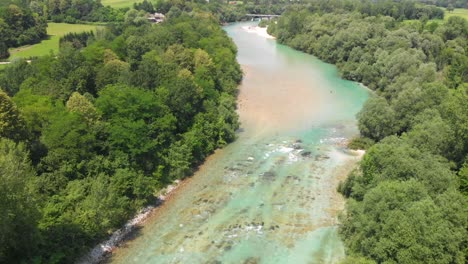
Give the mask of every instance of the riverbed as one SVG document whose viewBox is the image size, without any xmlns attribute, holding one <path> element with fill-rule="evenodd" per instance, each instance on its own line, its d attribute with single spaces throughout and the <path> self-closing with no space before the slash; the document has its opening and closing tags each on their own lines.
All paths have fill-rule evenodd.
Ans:
<svg viewBox="0 0 468 264">
<path fill-rule="evenodd" d="M 238 99 L 238 109 L 241 125 L 236 141 L 208 158 L 195 175 L 183 183 L 162 206 L 158 208 L 131 240 L 115 251 L 109 261 L 113 263 L 336 263 L 345 256 L 344 247 L 337 233 L 338 215 L 344 208 L 344 200 L 336 191 L 337 185 L 355 165 L 361 156 L 346 150 L 345 145 L 347 140 L 357 134 L 355 115 L 368 97 L 368 91 L 356 83 L 340 79 L 335 66 L 322 62 L 314 57 L 278 44 L 274 40 L 247 28 L 254 27 L 254 22 L 230 24 L 224 28 L 238 46 L 238 60 L 245 72 Z"/>
</svg>

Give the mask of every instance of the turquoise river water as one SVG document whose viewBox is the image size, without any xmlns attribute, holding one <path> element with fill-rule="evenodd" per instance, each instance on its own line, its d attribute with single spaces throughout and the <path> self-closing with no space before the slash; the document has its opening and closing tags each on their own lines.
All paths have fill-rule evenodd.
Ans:
<svg viewBox="0 0 468 264">
<path fill-rule="evenodd" d="M 238 60 L 245 73 L 238 100 L 241 128 L 236 141 L 211 156 L 193 177 L 184 182 L 171 196 L 145 223 L 133 239 L 115 251 L 109 261 L 113 263 L 329 263 L 335 263 L 344 257 L 344 247 L 337 233 L 338 215 L 344 206 L 344 200 L 336 191 L 336 187 L 358 161 L 359 155 L 346 150 L 343 146 L 346 140 L 357 134 L 355 115 L 360 109 L 368 96 L 367 90 L 356 83 L 340 79 L 334 66 L 322 62 L 314 57 L 291 49 L 254 31 L 255 23 L 248 22 L 226 26 L 225 30 L 238 46 Z"/>
</svg>

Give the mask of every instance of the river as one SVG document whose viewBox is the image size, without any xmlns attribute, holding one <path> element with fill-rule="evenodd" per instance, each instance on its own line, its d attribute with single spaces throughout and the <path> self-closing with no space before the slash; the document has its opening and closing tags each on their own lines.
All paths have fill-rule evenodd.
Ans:
<svg viewBox="0 0 468 264">
<path fill-rule="evenodd" d="M 340 79 L 335 66 L 324 63 L 312 56 L 296 51 L 249 30 L 255 23 L 230 24 L 224 28 L 238 46 L 238 60 L 245 72 L 238 100 L 241 128 L 236 141 L 211 156 L 193 177 L 184 182 L 177 190 L 150 218 L 131 240 L 114 252 L 109 262 L 118 263 L 335 263 L 344 257 L 344 247 L 337 233 L 338 215 L 344 206 L 344 200 L 336 191 L 337 186 L 359 159 L 359 155 L 347 151 L 343 146 L 344 141 L 357 134 L 355 115 L 368 97 L 368 91 L 355 83 Z"/>
</svg>

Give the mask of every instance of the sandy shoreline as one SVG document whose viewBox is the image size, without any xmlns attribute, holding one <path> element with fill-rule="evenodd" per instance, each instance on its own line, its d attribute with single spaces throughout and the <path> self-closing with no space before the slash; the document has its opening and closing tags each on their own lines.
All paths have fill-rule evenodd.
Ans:
<svg viewBox="0 0 468 264">
<path fill-rule="evenodd" d="M 160 191 L 158 197 L 159 201 L 155 205 L 150 205 L 142 209 L 121 228 L 113 232 L 109 239 L 97 245 L 93 248 L 85 255 L 76 262 L 78 264 L 86 264 L 109 263 L 114 252 L 114 251 L 118 250 L 129 241 L 136 230 L 157 219 L 160 214 L 170 207 L 174 200 L 174 198 L 183 193 L 186 188 L 190 188 L 190 183 L 193 182 L 198 174 L 204 171 L 220 153 L 223 149 L 218 149 L 209 156 L 208 156 L 204 162 L 192 175 L 181 180 L 177 180 Z"/>
<path fill-rule="evenodd" d="M 121 228 L 113 232 L 109 239 L 97 245 L 88 252 L 88 253 L 76 262 L 79 264 L 100 263 L 106 260 L 113 251 L 127 241 L 127 240 L 137 228 L 142 226 L 145 222 L 155 215 L 156 212 L 168 202 L 169 202 L 178 189 L 185 184 L 189 180 L 176 180 L 174 183 L 161 190 L 158 196 L 158 201 L 153 205 L 146 206 L 142 209 Z"/>
</svg>

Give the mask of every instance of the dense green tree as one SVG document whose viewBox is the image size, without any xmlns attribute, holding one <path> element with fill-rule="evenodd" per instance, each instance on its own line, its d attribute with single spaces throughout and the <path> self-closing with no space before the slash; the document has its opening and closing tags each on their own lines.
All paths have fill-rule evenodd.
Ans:
<svg viewBox="0 0 468 264">
<path fill-rule="evenodd" d="M 8 138 L 16 141 L 25 139 L 26 129 L 25 122 L 15 104 L 7 94 L 0 90 L 0 137 Z"/>
<path fill-rule="evenodd" d="M 375 183 L 385 180 L 407 180 L 413 178 L 417 179 L 424 183 L 431 194 L 437 194 L 451 187 L 457 186 L 453 172 L 450 171 L 450 167 L 448 163 L 439 157 L 430 154 L 407 144 L 403 139 L 399 139 L 395 137 L 388 137 L 379 144 L 372 146 L 368 151 L 369 154 L 364 157 L 361 163 L 361 168 L 363 175 L 362 180 L 364 183 L 363 188 L 375 187 Z"/>
<path fill-rule="evenodd" d="M 345 238 L 345 244 L 351 249 L 379 262 L 394 263 L 464 263 L 464 251 L 467 247 L 463 243 L 466 232 L 467 221 L 466 214 L 466 198 L 453 191 L 448 191 L 432 199 L 422 184 L 414 180 L 402 182 L 383 182 L 367 193 L 361 203 L 350 200 L 347 207 L 349 212 L 343 220 L 344 224 L 341 231 Z M 419 228 L 414 228 L 415 223 Z"/>
<path fill-rule="evenodd" d="M 94 106 L 88 99 L 77 92 L 74 92 L 67 101 L 66 106 L 69 111 L 79 113 L 85 118 L 87 122 L 91 123 L 91 124 L 96 122 L 99 118 L 99 114 Z"/>
<path fill-rule="evenodd" d="M 111 150 L 118 150 L 123 151 L 129 155 L 132 161 L 141 165 L 142 169 L 155 170 L 154 165 L 147 167 L 156 160 L 158 156 L 157 149 L 168 145 L 171 140 L 175 127 L 175 119 L 166 106 L 161 103 L 152 92 L 142 90 L 120 85 L 121 86 L 109 86 L 102 90 L 96 104 L 99 110 L 102 111 L 103 119 L 109 122 L 109 145 Z"/>
<path fill-rule="evenodd" d="M 364 104 L 363 108 L 358 115 L 359 123 L 358 123 L 360 131 L 363 136 L 368 137 L 375 140 L 380 140 L 387 136 L 395 133 L 399 130 L 395 116 L 395 112 L 388 104 L 385 99 L 379 97 L 375 97 L 370 99 Z"/>
<path fill-rule="evenodd" d="M 449 12 L 453 12 L 454 10 L 454 8 L 452 4 L 449 4 L 447 7 L 447 11 Z"/>
<path fill-rule="evenodd" d="M 462 17 L 454 16 L 448 19 L 447 23 L 443 24 L 442 26 L 438 28 L 437 33 L 438 33 L 446 40 L 451 40 L 461 37 L 459 38 L 464 38 L 466 39 L 468 35 L 467 25 L 468 21 Z"/>
<path fill-rule="evenodd" d="M 438 111 L 433 109 L 429 109 L 416 117 L 415 123 L 416 124 L 406 136 L 409 143 L 422 151 L 450 158 L 450 146 L 454 146 L 454 134 L 447 122 L 442 119 Z"/>
<path fill-rule="evenodd" d="M 2 37 L 0 43 L 0 60 L 9 57 L 8 48 L 11 47 L 15 47 L 28 44 L 33 44 L 39 42 L 47 36 L 46 31 L 47 24 L 44 18 L 38 15 L 25 6 L 13 4 L 9 1 L 3 1 L 7 3 L 6 7 L 0 6 L 0 34 Z"/>
<path fill-rule="evenodd" d="M 96 85 L 98 91 L 104 87 L 109 84 L 115 84 L 125 78 L 128 78 L 129 72 L 130 67 L 128 63 L 121 61 L 117 59 L 113 59 L 105 63 L 103 67 L 97 72 L 96 81 Z"/>
<path fill-rule="evenodd" d="M 467 87 L 466 87 L 451 92 L 450 94 L 442 104 L 441 111 L 441 115 L 446 121 L 450 126 L 455 138 L 452 145 L 450 145 L 449 156 L 450 154 L 450 159 L 455 161 L 460 166 L 468 153 L 468 105 L 465 103 L 468 99 Z"/>
<path fill-rule="evenodd" d="M 93 154 L 97 147 L 96 135 L 99 131 L 90 126 L 81 114 L 65 111 L 56 114 L 51 118 L 50 123 L 42 132 L 41 141 L 47 148 L 47 155 L 41 161 L 40 167 L 46 172 L 55 172 L 60 173 L 70 179 L 83 177 L 86 161 L 93 156 Z"/>
<path fill-rule="evenodd" d="M 11 55 L 10 54 L 8 50 L 8 47 L 3 41 L 1 42 L 0 43 L 0 58 L 7 58 Z"/>
<path fill-rule="evenodd" d="M 155 10 L 152 3 L 146 0 L 142 0 L 144 1 L 140 3 L 134 3 L 133 6 L 135 10 L 143 10 L 149 13 L 154 13 L 155 11 Z"/>
<path fill-rule="evenodd" d="M 168 171 L 169 171 L 168 175 L 168 179 L 164 179 L 169 182 L 172 180 L 180 179 L 188 175 L 192 170 L 191 157 L 192 159 L 192 151 L 189 147 L 185 141 L 178 141 L 172 144 L 167 157 Z"/>
<path fill-rule="evenodd" d="M 462 193 L 466 196 L 467 196 L 468 192 L 468 162 L 465 162 L 463 166 L 459 172 L 460 185 L 460 189 Z"/>
<path fill-rule="evenodd" d="M 162 63 L 161 59 L 156 51 L 151 51 L 143 55 L 141 63 L 138 65 L 138 69 L 132 72 L 131 79 L 131 84 L 136 86 L 143 87 L 150 90 L 153 90 L 160 86 L 165 76 L 161 76 L 163 70 L 162 68 L 166 66 Z"/>
<path fill-rule="evenodd" d="M 406 131 L 410 128 L 414 118 L 420 113 L 426 109 L 435 107 L 441 104 L 449 91 L 443 85 L 437 84 L 430 84 L 419 87 L 410 86 L 400 92 L 392 103 L 393 108 L 396 114 L 396 118 L 398 121 L 400 130 Z"/>
<path fill-rule="evenodd" d="M 169 90 L 168 96 L 166 102 L 171 109 L 177 119 L 178 123 L 178 129 L 183 130 L 187 129 L 191 124 L 191 122 L 200 107 L 202 91 L 194 82 L 192 74 L 188 70 L 184 69 L 179 72 L 177 79 Z"/>
<path fill-rule="evenodd" d="M 236 59 L 236 48 L 211 14 L 202 11 L 205 7 L 194 9 L 199 4 L 186 2 L 179 6 L 179 13 L 164 23 L 150 25 L 142 13 L 128 12 L 128 23 L 116 24 L 91 38 L 86 34 L 71 35 L 63 38 L 59 54 L 40 57 L 30 62 L 16 61 L 0 72 L 0 82 L 13 97 L 14 102 L 2 91 L 4 110 L 4 136 L 10 136 L 18 141 L 32 161 L 31 175 L 27 177 L 27 192 L 19 188 L 17 192 L 31 194 L 28 199 L 38 199 L 31 212 L 37 209 L 41 214 L 27 214 L 17 222 L 23 230 L 5 221 L 13 230 L 7 235 L 0 251 L 0 261 L 46 263 L 72 263 L 91 246 L 119 227 L 139 209 L 156 199 L 155 193 L 174 180 L 188 176 L 211 152 L 235 139 L 235 132 L 238 127 L 238 118 L 235 112 L 235 97 L 242 74 Z M 86 1 L 48 1 L 49 9 L 43 11 L 54 19 L 94 19 L 100 4 Z M 34 237 L 27 254 L 19 255 L 14 237 L 25 230 L 31 231 L 24 239 Z M 25 131 L 24 136 L 18 137 L 20 131 Z"/>
<path fill-rule="evenodd" d="M 39 238 L 36 225 L 39 218 L 40 217 L 36 202 L 36 196 L 30 185 L 30 181 L 35 175 L 34 168 L 31 166 L 24 143 L 17 144 L 7 139 L 1 137 L 0 142 L 0 201 L 0 241 L 0 262 L 5 263 L 11 263 L 15 262 L 20 258 L 27 258 L 33 255 Z"/>
<path fill-rule="evenodd" d="M 367 151 L 359 166 L 338 189 L 349 199 L 340 230 L 350 255 L 344 263 L 465 263 L 467 248 L 466 230 L 468 217 L 466 196 L 467 118 L 467 72 L 468 58 L 466 54 L 468 25 L 466 19 L 451 17 L 444 23 L 428 22 L 428 18 L 440 16 L 441 10 L 407 1 L 354 1 L 346 10 L 344 1 L 324 1 L 318 0 L 309 5 L 291 6 L 276 23 L 270 23 L 269 30 L 282 43 L 312 54 L 328 62 L 337 64 L 344 78 L 361 82 L 376 92 L 366 103 L 357 116 L 359 129 L 363 137 L 353 141 L 354 145 L 373 145 Z M 291 21 L 297 24 L 296 30 L 291 30 Z M 418 21 L 405 21 L 405 19 L 418 19 Z"/>
<path fill-rule="evenodd" d="M 20 86 L 26 79 L 32 75 L 32 68 L 26 61 L 21 59 L 17 59 L 12 62 L 4 71 L 2 76 L 0 76 L 0 87 L 2 87 L 6 93 L 7 93 L 11 96 L 15 95 L 19 90 Z"/>
</svg>

